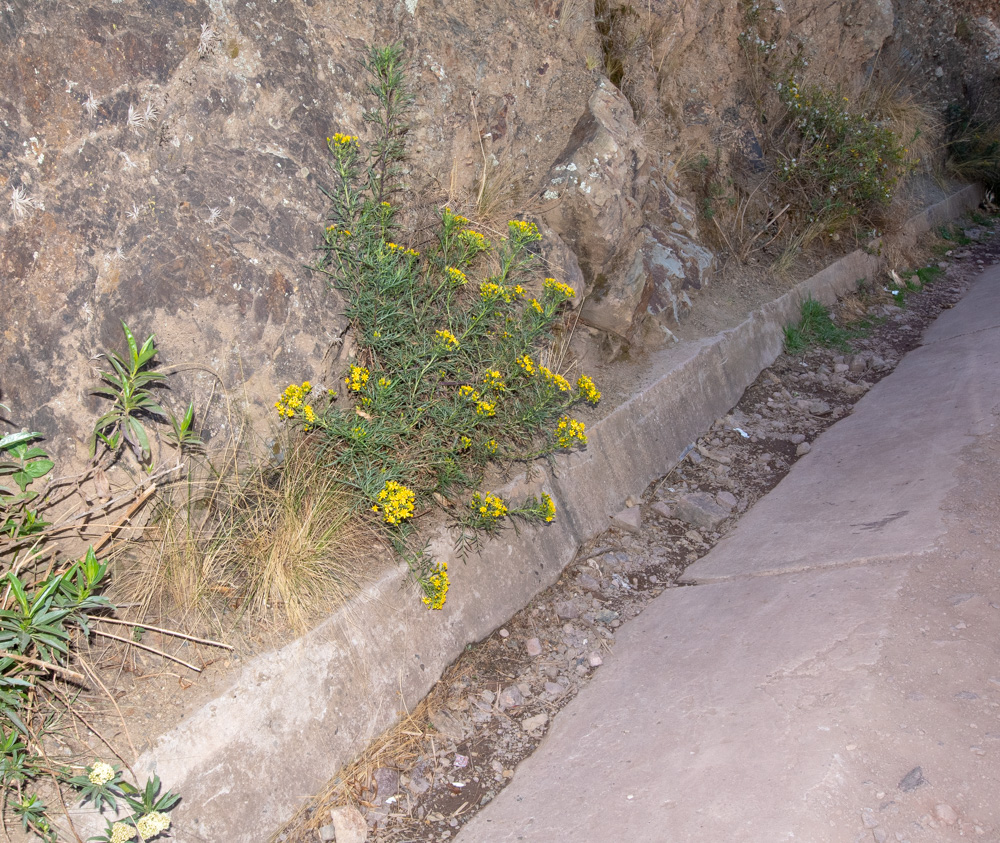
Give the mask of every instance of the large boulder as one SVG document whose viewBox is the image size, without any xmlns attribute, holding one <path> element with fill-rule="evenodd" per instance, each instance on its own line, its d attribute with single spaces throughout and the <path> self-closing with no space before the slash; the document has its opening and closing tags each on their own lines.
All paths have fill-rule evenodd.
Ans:
<svg viewBox="0 0 1000 843">
<path fill-rule="evenodd" d="M 682 310 L 691 304 L 686 292 L 706 284 L 713 268 L 713 255 L 696 244 L 697 228 L 693 207 L 679 196 L 660 164 L 646 149 L 641 131 L 635 122 L 631 105 L 620 91 L 604 79 L 592 95 L 563 152 L 551 168 L 543 197 L 553 203 L 545 215 L 550 225 L 574 250 L 587 285 L 581 318 L 591 326 L 629 340 L 636 340 L 638 324 L 652 320 L 659 329 L 648 333 L 655 346 L 661 338 L 670 338 L 667 316 L 676 322 Z"/>
<path fill-rule="evenodd" d="M 590 284 L 600 286 L 604 277 L 613 270 L 622 255 L 629 252 L 643 223 L 643 208 L 648 188 L 648 161 L 640 131 L 634 122 L 631 105 L 618 89 L 604 78 L 591 96 L 585 110 L 576 123 L 564 149 L 550 169 L 542 197 L 553 204 L 545 215 L 547 222 L 574 251 Z"/>
<path fill-rule="evenodd" d="M 674 339 L 671 328 L 692 305 L 689 291 L 700 289 L 708 280 L 714 267 L 714 255 L 681 233 L 644 226 L 627 269 L 616 283 L 593 288 L 580 314 L 588 324 L 631 341 L 639 340 L 645 348 L 656 348 Z"/>
</svg>

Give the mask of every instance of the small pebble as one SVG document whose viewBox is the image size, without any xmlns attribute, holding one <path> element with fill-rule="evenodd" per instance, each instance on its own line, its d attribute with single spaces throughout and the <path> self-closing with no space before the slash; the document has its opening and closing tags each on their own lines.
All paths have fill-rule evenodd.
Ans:
<svg viewBox="0 0 1000 843">
<path fill-rule="evenodd" d="M 934 810 L 934 814 L 936 818 L 947 825 L 954 825 L 958 820 L 958 815 L 954 808 L 947 804 L 942 803 L 935 806 Z"/>
</svg>

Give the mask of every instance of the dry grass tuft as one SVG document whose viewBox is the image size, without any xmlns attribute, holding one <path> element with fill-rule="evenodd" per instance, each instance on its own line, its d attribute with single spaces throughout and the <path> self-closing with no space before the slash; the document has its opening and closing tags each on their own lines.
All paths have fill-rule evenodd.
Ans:
<svg viewBox="0 0 1000 843">
<path fill-rule="evenodd" d="M 369 558 L 377 540 L 359 519 L 351 519 L 355 498 L 332 478 L 307 440 L 287 448 L 282 464 L 262 463 L 242 471 L 234 456 L 242 450 L 233 446 L 218 463 L 198 465 L 188 480 L 176 483 L 163 498 L 141 542 L 131 547 L 128 559 L 119 560 L 115 597 L 121 601 L 140 604 L 140 613 L 199 613 L 212 620 L 211 626 L 218 629 L 232 625 L 221 618 L 230 613 L 302 632 L 321 611 L 341 604 L 367 580 Z"/>
<path fill-rule="evenodd" d="M 223 579 L 233 583 L 249 615 L 260 620 L 275 621 L 283 618 L 295 629 L 303 632 L 318 608 L 341 604 L 365 581 L 363 560 L 376 540 L 359 519 L 351 519 L 355 498 L 332 478 L 306 440 L 289 451 L 282 467 L 257 467 L 236 487 L 211 545 L 212 563 Z"/>
<path fill-rule="evenodd" d="M 917 94 L 907 88 L 898 68 L 892 73 L 872 76 L 857 95 L 857 105 L 860 110 L 869 113 L 893 131 L 907 149 L 909 160 L 925 172 L 931 172 L 935 150 L 939 147 L 943 126 L 936 111 Z"/>
</svg>

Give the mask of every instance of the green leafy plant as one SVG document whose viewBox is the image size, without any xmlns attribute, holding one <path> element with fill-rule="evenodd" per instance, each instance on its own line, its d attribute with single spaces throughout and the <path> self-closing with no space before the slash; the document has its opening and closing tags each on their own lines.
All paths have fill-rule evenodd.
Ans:
<svg viewBox="0 0 1000 843">
<path fill-rule="evenodd" d="M 180 419 L 173 413 L 168 413 L 168 419 L 171 429 L 165 434 L 169 443 L 182 453 L 196 453 L 204 451 L 204 443 L 200 435 L 193 427 L 194 419 L 194 404 L 190 402 L 184 414 Z"/>
<path fill-rule="evenodd" d="M 533 222 L 510 220 L 504 236 L 490 240 L 451 208 L 441 210 L 434 238 L 417 249 L 407 243 L 391 199 L 404 152 L 405 112 L 412 99 L 406 89 L 401 48 L 394 46 L 371 49 L 364 64 L 381 107 L 365 114 L 376 136 L 366 156 L 357 137 L 339 133 L 327 139 L 336 180 L 318 268 L 345 297 L 359 359 L 345 372 L 343 395 L 314 393 L 313 383 L 291 384 L 275 405 L 281 417 L 309 434 L 333 475 L 356 496 L 356 509 L 381 531 L 413 569 L 428 605 L 440 608 L 447 583 L 446 573 L 411 542 L 413 519 L 436 502 L 450 505 L 448 496 L 479 485 L 488 464 L 535 459 L 586 443 L 583 424 L 565 414 L 578 401 L 598 402 L 600 395 L 590 378 L 582 375 L 574 385 L 543 362 L 556 320 L 575 291 L 553 278 L 540 278 L 535 244 L 542 238 Z M 540 510 L 502 503 L 504 515 L 546 521 Z"/>
<path fill-rule="evenodd" d="M 937 228 L 937 233 L 940 238 L 950 244 L 948 248 L 955 246 L 965 246 L 973 243 L 972 239 L 965 234 L 962 226 L 955 223 L 941 225 Z"/>
<path fill-rule="evenodd" d="M 29 488 L 34 481 L 43 477 L 51 470 L 54 464 L 43 449 L 32 443 L 41 437 L 39 433 L 27 431 L 0 436 L 0 483 L 6 476 L 17 485 L 17 491 L 8 486 L 0 485 L 0 535 L 12 543 L 38 533 L 47 525 L 28 504 L 37 497 L 37 492 Z"/>
<path fill-rule="evenodd" d="M 147 780 L 143 788 L 137 788 L 120 779 L 116 773 L 115 784 L 112 788 L 109 782 L 104 788 L 106 798 L 115 793 L 132 809 L 132 813 L 125 817 L 114 821 L 109 821 L 104 834 L 90 839 L 103 843 L 125 843 L 138 837 L 145 842 L 154 839 L 168 830 L 172 821 L 167 813 L 179 803 L 180 797 L 168 791 L 161 794 L 161 783 L 159 778 L 155 775 Z M 94 781 L 92 771 L 90 781 Z"/>
<path fill-rule="evenodd" d="M 95 455 L 98 440 L 104 444 L 112 455 L 117 455 L 122 447 L 127 445 L 141 464 L 152 468 L 152 454 L 148 435 L 143 422 L 150 417 L 165 420 L 168 413 L 155 401 L 150 386 L 164 382 L 166 375 L 149 369 L 158 350 L 154 346 L 154 336 L 150 335 L 140 347 L 131 331 L 123 320 L 122 327 L 127 343 L 127 351 L 124 356 L 115 351 L 106 352 L 105 356 L 113 371 L 101 371 L 101 377 L 107 385 L 93 387 L 92 392 L 111 399 L 113 407 L 97 420 L 91 439 L 91 455 Z"/>
<path fill-rule="evenodd" d="M 41 514 L 48 505 L 48 496 L 32 487 L 55 467 L 47 452 L 37 444 L 40 433 L 24 431 L 0 436 L 0 580 L 0 782 L 4 796 L 0 811 L 9 808 L 26 832 L 53 843 L 59 837 L 49 809 L 37 790 L 41 782 L 79 791 L 84 802 L 92 802 L 97 809 L 116 806 L 116 797 L 121 797 L 140 813 L 134 815 L 136 827 L 146 840 L 165 829 L 165 812 L 176 803 L 177 797 L 148 799 L 149 782 L 142 794 L 109 765 L 99 761 L 82 777 L 65 765 L 54 765 L 38 749 L 54 715 L 45 702 L 58 699 L 63 707 L 70 704 L 54 684 L 57 678 L 70 683 L 82 683 L 85 678 L 70 667 L 76 640 L 90 634 L 90 616 L 114 609 L 102 593 L 109 567 L 90 549 L 80 558 L 68 560 L 46 547 L 48 525 Z M 138 824 L 154 810 L 164 817 L 146 821 L 146 835 Z M 135 838 L 119 834 L 118 841 Z"/>
<path fill-rule="evenodd" d="M 946 135 L 947 153 L 946 168 L 952 174 L 968 181 L 980 181 L 993 190 L 1000 188 L 1000 112 L 993 103 L 992 111 L 987 107 L 977 107 L 969 103 L 949 105 L 946 114 L 947 128 Z"/>
<path fill-rule="evenodd" d="M 845 351 L 849 350 L 848 340 L 853 336 L 851 332 L 837 325 L 832 319 L 828 307 L 809 297 L 801 306 L 801 321 L 796 326 L 787 326 L 784 330 L 784 343 L 785 351 L 790 354 L 798 354 L 816 345 Z"/>
<path fill-rule="evenodd" d="M 814 85 L 802 87 L 792 75 L 778 86 L 779 97 L 787 109 L 786 122 L 791 135 L 779 169 L 779 175 L 800 213 L 805 212 L 809 222 L 820 221 L 832 229 L 841 227 L 852 219 L 867 229 L 879 225 L 901 179 L 910 166 L 909 150 L 891 129 L 871 113 L 853 111 L 849 106 L 849 99 L 835 91 Z"/>
</svg>

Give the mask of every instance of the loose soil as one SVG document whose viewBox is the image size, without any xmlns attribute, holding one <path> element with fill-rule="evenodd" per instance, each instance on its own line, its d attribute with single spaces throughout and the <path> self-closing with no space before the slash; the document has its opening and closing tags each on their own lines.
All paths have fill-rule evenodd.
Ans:
<svg viewBox="0 0 1000 843">
<path fill-rule="evenodd" d="M 270 839 L 287 843 L 334 839 L 329 810 L 339 805 L 355 805 L 367 819 L 371 840 L 388 843 L 447 840 L 508 783 L 517 764 L 537 748 L 554 716 L 579 692 L 613 649 L 618 629 L 665 589 L 674 587 L 686 567 L 709 551 L 755 501 L 772 489 L 827 427 L 850 413 L 855 403 L 919 343 L 924 329 L 941 311 L 954 305 L 984 266 L 1000 263 L 1000 221 L 991 226 L 969 225 L 956 239 L 972 241 L 946 251 L 947 241 L 931 259 L 943 272 L 919 292 L 896 293 L 875 284 L 840 302 L 835 321 L 858 330 L 848 349 L 813 348 L 799 355 L 783 354 L 751 384 L 735 408 L 701 437 L 674 471 L 650 485 L 640 500 L 629 502 L 640 509 L 642 525 L 637 531 L 612 527 L 581 548 L 556 585 L 546 590 L 487 639 L 470 647 L 447 671 L 426 700 L 404 722 L 333 781 Z M 710 502 L 692 517 L 690 500 Z"/>
</svg>

